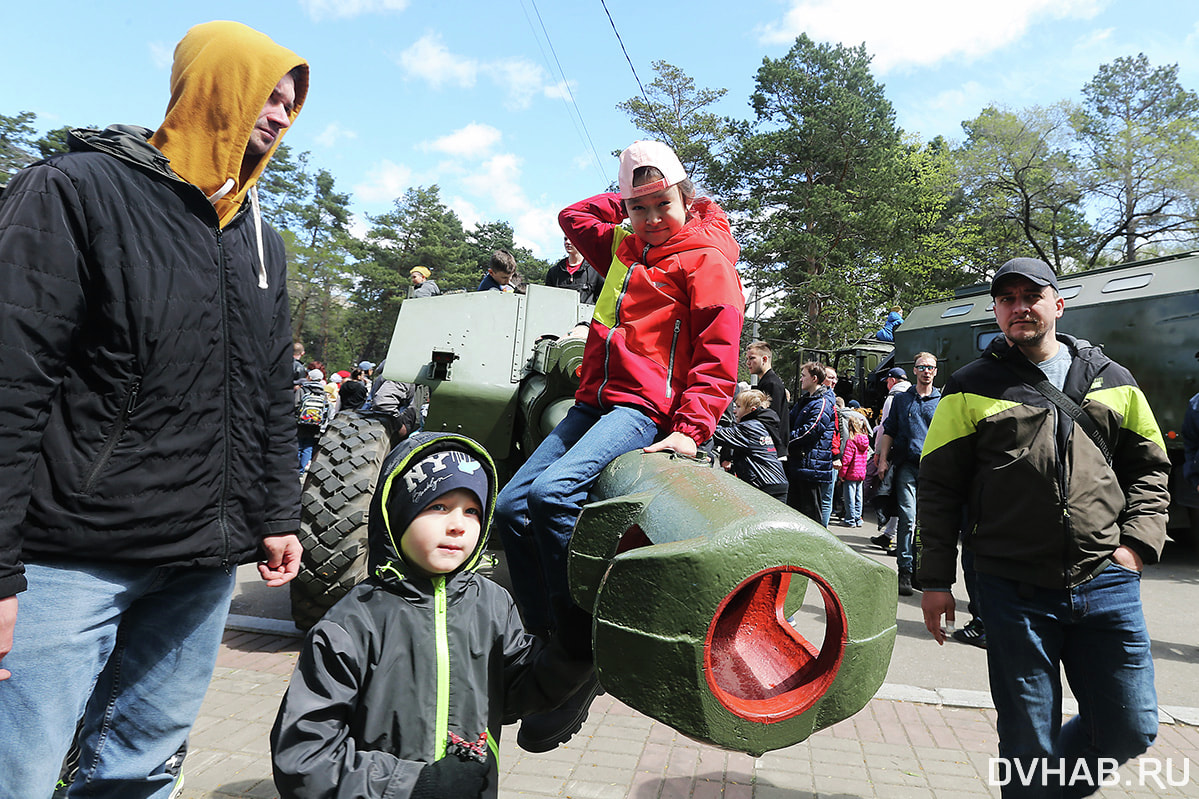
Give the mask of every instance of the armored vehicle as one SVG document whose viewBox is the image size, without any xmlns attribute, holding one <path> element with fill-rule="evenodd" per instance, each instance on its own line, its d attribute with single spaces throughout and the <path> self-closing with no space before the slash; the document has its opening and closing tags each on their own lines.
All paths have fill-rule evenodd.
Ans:
<svg viewBox="0 0 1199 799">
<path fill-rule="evenodd" d="M 1171 478 L 1172 504 L 1170 526 L 1172 535 L 1191 528 L 1193 542 L 1199 545 L 1199 495 L 1181 480 L 1182 443 L 1180 434 L 1188 399 L 1199 390 L 1199 253 L 1186 254 L 1142 261 L 1060 276 L 1059 284 L 1066 308 L 1057 329 L 1103 347 L 1105 353 L 1132 371 L 1152 407 L 1175 467 Z M 1001 334 L 994 317 L 988 284 L 959 289 L 952 299 L 915 308 L 896 332 L 894 364 L 911 369 L 916 352 L 926 351 L 936 355 L 942 382 L 955 370 L 978 356 L 995 337 Z"/>
</svg>

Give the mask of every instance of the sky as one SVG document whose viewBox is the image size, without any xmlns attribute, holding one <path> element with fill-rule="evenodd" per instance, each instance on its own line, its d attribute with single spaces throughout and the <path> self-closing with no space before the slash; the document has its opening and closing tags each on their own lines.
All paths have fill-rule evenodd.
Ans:
<svg viewBox="0 0 1199 799">
<path fill-rule="evenodd" d="M 478 222 L 508 221 L 519 244 L 548 260 L 563 254 L 555 215 L 568 204 L 606 189 L 616 178 L 616 152 L 643 135 L 616 106 L 653 80 L 652 62 L 663 59 L 694 78 L 697 87 L 728 90 L 714 112 L 748 120 L 756 73 L 764 58 L 783 58 L 801 32 L 817 41 L 866 46 L 902 129 L 926 141 L 938 135 L 960 142 L 962 124 L 990 104 L 1016 109 L 1081 99 L 1081 89 L 1103 63 L 1144 52 L 1154 66 L 1177 63 L 1182 86 L 1199 91 L 1199 4 L 1177 0 L 913 0 L 697 0 L 649 3 L 626 0 L 274 0 L 190 3 L 113 0 L 106 3 L 6 0 L 0 60 L 0 114 L 34 111 L 38 133 L 63 126 L 102 126 L 120 123 L 157 127 L 165 109 L 173 47 L 190 26 L 214 19 L 233 19 L 261 30 L 310 61 L 311 83 L 307 103 L 283 141 L 334 176 L 338 190 L 351 194 L 356 230 L 366 230 L 369 215 L 384 213 L 410 188 L 439 185 L 442 199 L 469 227 Z"/>
</svg>

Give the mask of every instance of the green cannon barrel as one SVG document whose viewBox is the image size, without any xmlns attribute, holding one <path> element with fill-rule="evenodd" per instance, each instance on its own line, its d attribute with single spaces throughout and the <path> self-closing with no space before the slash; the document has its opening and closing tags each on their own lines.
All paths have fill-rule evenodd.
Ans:
<svg viewBox="0 0 1199 799">
<path fill-rule="evenodd" d="M 636 451 L 618 458 L 602 473 L 575 527 L 568 564 L 573 599 L 592 613 L 596 666 L 604 688 L 627 704 L 694 739 L 724 748 L 756 754 L 792 745 L 862 709 L 885 678 L 895 640 L 897 597 L 893 571 L 849 549 L 826 529 L 733 476 L 691 459 Z M 809 583 L 817 588 L 824 610 L 823 641 L 809 641 L 788 622 L 787 613 Z"/>
</svg>

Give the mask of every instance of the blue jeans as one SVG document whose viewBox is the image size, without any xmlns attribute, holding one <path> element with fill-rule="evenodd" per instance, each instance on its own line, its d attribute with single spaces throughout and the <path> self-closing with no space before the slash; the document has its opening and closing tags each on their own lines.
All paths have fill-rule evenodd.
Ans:
<svg viewBox="0 0 1199 799">
<path fill-rule="evenodd" d="M 1099 758 L 1109 758 L 1121 763 L 1144 753 L 1156 737 L 1158 718 L 1150 644 L 1140 601 L 1140 574 L 1113 563 L 1090 581 L 1071 589 L 1044 589 L 983 573 L 975 575 L 978 598 L 986 627 L 990 687 L 996 708 L 1000 756 L 1013 763 L 1017 759 L 1049 758 L 1054 767 L 1063 759 L 1067 782 L 1081 759 L 1092 776 L 1099 776 Z M 1003 797 L 1074 797 L 1091 795 L 1097 786 L 1063 786 L 1055 776 L 1048 787 L 1040 785 L 1040 760 L 1032 786 L 1023 786 L 1015 777 L 1003 789 Z M 1061 667 L 1079 704 L 1079 714 L 1062 726 Z"/>
<path fill-rule="evenodd" d="M 301 430 L 298 433 L 298 445 L 299 475 L 303 477 L 312 459 L 319 436 L 315 434 L 308 433 Z"/>
<path fill-rule="evenodd" d="M 526 626 L 534 630 L 556 630 L 562 614 L 573 605 L 569 592 L 567 572 L 568 549 L 575 522 L 596 478 L 616 457 L 653 443 L 658 433 L 655 422 L 636 409 L 620 406 L 606 412 L 585 404 L 576 404 L 516 473 L 497 498 L 495 522 L 503 541 L 515 597 Z"/>
<path fill-rule="evenodd" d="M 836 482 L 813 482 L 793 473 L 789 480 L 789 488 L 787 504 L 812 520 L 818 522 L 827 528 L 831 517 L 832 501 Z"/>
<path fill-rule="evenodd" d="M 13 676 L 0 684 L 0 797 L 50 797 L 81 717 L 79 770 L 70 796 L 116 799 L 166 799 L 175 779 L 164 771 L 165 762 L 182 746 L 199 711 L 213 671 L 235 581 L 233 575 L 220 568 L 168 568 L 58 561 L 26 564 L 28 589 L 19 595 L 13 650 L 2 662 Z"/>
<path fill-rule="evenodd" d="M 846 522 L 852 524 L 859 524 L 862 520 L 863 494 L 863 481 L 857 481 L 845 480 L 843 484 L 844 488 L 844 517 Z"/>
<path fill-rule="evenodd" d="M 898 521 L 896 535 L 897 567 L 900 572 L 913 572 L 913 536 L 916 520 L 916 493 L 919 462 L 904 462 L 892 467 L 895 471 L 892 487 L 896 497 L 898 509 Z"/>
</svg>

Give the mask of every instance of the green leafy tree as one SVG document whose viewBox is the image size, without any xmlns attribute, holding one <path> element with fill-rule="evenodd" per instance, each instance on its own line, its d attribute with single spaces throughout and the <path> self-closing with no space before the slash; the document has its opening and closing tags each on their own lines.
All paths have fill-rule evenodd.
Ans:
<svg viewBox="0 0 1199 799">
<path fill-rule="evenodd" d="M 742 244 L 743 280 L 774 309 L 773 317 L 761 321 L 763 336 L 780 344 L 825 348 L 857 335 L 874 322 L 881 297 L 873 292 L 881 269 L 895 263 L 901 217 L 915 201 L 911 172 L 891 105 L 870 71 L 870 58 L 864 48 L 816 43 L 803 34 L 784 58 L 763 60 L 751 99 L 756 121 L 738 125 L 730 155 L 712 174 L 734 218 L 734 228 Z"/>
<path fill-rule="evenodd" d="M 1199 226 L 1199 95 L 1179 85 L 1177 64 L 1153 68 L 1144 53 L 1102 65 L 1092 80 L 1083 87 L 1084 103 L 1072 119 L 1089 166 L 1089 203 L 1099 209 L 1096 230 L 1090 242 L 1089 264 L 1100 263 L 1104 253 L 1114 246 L 1124 261 L 1135 260 L 1142 245 L 1173 243 L 1179 248 L 1192 245 Z"/>
<path fill-rule="evenodd" d="M 311 187 L 311 177 L 308 172 L 309 153 L 305 152 L 295 157 L 286 143 L 281 143 L 271 158 L 256 184 L 263 213 L 277 229 L 292 231 L 298 235 L 305 225 L 302 209 L 309 198 L 309 191 Z"/>
<path fill-rule="evenodd" d="M 345 323 L 349 292 L 354 282 L 354 274 L 350 268 L 349 195 L 336 191 L 333 175 L 322 169 L 304 183 L 306 190 L 303 200 L 293 198 L 300 229 L 286 231 L 289 242 L 289 289 L 294 337 L 303 342 L 310 355 L 328 365 L 353 363 L 361 359 L 354 340 L 346 335 Z"/>
<path fill-rule="evenodd" d="M 696 89 L 694 80 L 680 69 L 661 59 L 652 64 L 656 77 L 646 88 L 646 97 L 634 97 L 617 104 L 618 109 L 624 111 L 636 126 L 653 138 L 664 141 L 674 149 L 692 180 L 707 188 L 707 177 L 713 163 L 726 149 L 732 133 L 731 124 L 720 116 L 707 110 L 727 93 L 727 89 Z"/>
<path fill-rule="evenodd" d="M 967 138 L 956 154 L 961 179 L 970 200 L 972 220 L 983 229 L 994 231 L 993 241 L 1009 248 L 1007 258 L 1022 254 L 1034 255 L 1052 265 L 1059 271 L 1070 271 L 1077 262 L 1086 258 L 1086 243 L 1092 232 L 1083 212 L 1085 194 L 1078 165 L 1071 152 L 1072 132 L 1068 121 L 1073 107 L 1064 102 L 1048 108 L 1035 107 L 1016 112 L 989 106 L 975 119 L 962 123 Z"/>
<path fill-rule="evenodd" d="M 69 152 L 68 137 L 74 126 L 63 126 L 47 132 L 33 144 L 42 159 L 57 154 Z"/>
<path fill-rule="evenodd" d="M 14 116 L 0 115 L 0 185 L 4 184 L 23 167 L 35 160 L 33 138 L 36 133 L 32 123 L 37 118 L 33 112 L 20 112 Z"/>
<path fill-rule="evenodd" d="M 369 218 L 372 225 L 365 241 L 358 246 L 360 278 L 351 296 L 353 307 L 349 322 L 358 328 L 366 357 L 376 361 L 382 358 L 389 344 L 396 317 L 410 285 L 409 272 L 416 265 L 428 266 L 441 291 L 470 290 L 477 285 L 479 278 L 461 221 L 441 200 L 439 187 L 413 187 L 394 202 L 394 210 Z"/>
</svg>

